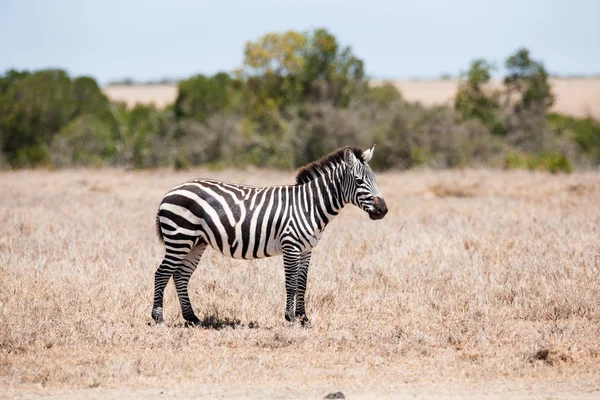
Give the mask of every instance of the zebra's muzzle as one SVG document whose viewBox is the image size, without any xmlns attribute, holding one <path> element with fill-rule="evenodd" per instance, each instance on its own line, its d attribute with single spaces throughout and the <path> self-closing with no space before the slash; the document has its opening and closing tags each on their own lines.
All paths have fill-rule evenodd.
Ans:
<svg viewBox="0 0 600 400">
<path fill-rule="evenodd" d="M 370 219 L 375 220 L 379 220 L 383 218 L 384 218 L 388 211 L 386 204 L 384 199 L 380 197 L 374 197 L 373 200 L 374 206 L 373 210 L 369 212 L 369 215 Z"/>
</svg>

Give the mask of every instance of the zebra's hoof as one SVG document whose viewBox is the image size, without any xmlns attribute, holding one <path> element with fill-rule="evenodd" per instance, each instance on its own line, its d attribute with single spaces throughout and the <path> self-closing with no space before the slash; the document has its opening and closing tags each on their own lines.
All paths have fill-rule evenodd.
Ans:
<svg viewBox="0 0 600 400">
<path fill-rule="evenodd" d="M 163 311 L 162 307 L 155 307 L 157 308 L 153 308 L 151 315 L 153 320 L 154 320 L 157 325 L 164 323 L 163 316 Z"/>
<path fill-rule="evenodd" d="M 202 327 L 202 322 L 197 318 L 189 318 L 191 319 L 186 319 L 185 326 L 188 327 Z"/>
<path fill-rule="evenodd" d="M 311 327 L 310 320 L 305 316 L 299 320 L 303 328 L 308 329 Z"/>
<path fill-rule="evenodd" d="M 300 323 L 302 327 L 306 328 L 310 328 L 310 322 L 306 315 L 303 313 L 297 313 L 295 317 Z"/>
</svg>

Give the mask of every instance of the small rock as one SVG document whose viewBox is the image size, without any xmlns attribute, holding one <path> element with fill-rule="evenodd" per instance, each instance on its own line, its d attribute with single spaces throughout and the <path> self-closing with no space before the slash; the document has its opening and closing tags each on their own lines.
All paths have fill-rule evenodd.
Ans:
<svg viewBox="0 0 600 400">
<path fill-rule="evenodd" d="M 331 393 L 325 396 L 324 399 L 345 399 L 345 395 L 341 392 L 334 392 L 336 393 Z"/>
</svg>

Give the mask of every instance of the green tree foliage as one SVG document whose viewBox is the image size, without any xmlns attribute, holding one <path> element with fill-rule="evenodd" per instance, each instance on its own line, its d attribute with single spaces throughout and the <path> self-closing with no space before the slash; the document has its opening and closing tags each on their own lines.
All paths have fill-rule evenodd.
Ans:
<svg viewBox="0 0 600 400">
<path fill-rule="evenodd" d="M 25 166 L 43 164 L 49 164 L 51 160 L 49 149 L 55 134 L 75 119 L 87 115 L 93 116 L 107 125 L 108 129 L 116 130 L 116 122 L 110 110 L 110 104 L 93 79 L 82 77 L 72 81 L 64 70 L 43 70 L 31 74 L 9 71 L 0 80 L 0 127 L 2 142 L 2 149 L 12 166 Z"/>
<path fill-rule="evenodd" d="M 473 61 L 469 70 L 466 74 L 462 76 L 455 99 L 455 108 L 458 118 L 464 121 L 472 119 L 476 119 L 480 121 L 495 133 L 504 133 L 504 128 L 498 117 L 500 109 L 499 98 L 501 94 L 497 91 L 492 91 L 485 87 L 490 82 L 492 66 L 483 59 L 478 59 Z"/>
<path fill-rule="evenodd" d="M 3 133 L 3 150 L 7 155 L 10 163 L 17 166 L 33 165 L 48 162 L 50 158 L 46 147 L 50 144 L 53 134 L 74 117 L 75 106 L 71 96 L 72 90 L 72 82 L 64 71 L 58 70 L 48 70 L 38 72 L 20 79 L 16 79 L 3 95 L 0 105 L 0 128 Z"/>
<path fill-rule="evenodd" d="M 318 103 L 313 105 L 309 105 L 300 110 L 292 126 L 292 140 L 294 151 L 294 167 L 298 167 L 319 158 L 328 153 L 333 149 L 341 147 L 346 143 L 364 144 L 370 142 L 361 138 L 361 122 L 357 113 L 352 110 L 337 108 L 328 103 Z"/>
<path fill-rule="evenodd" d="M 80 76 L 72 79 L 61 69 L 30 72 L 8 71 L 0 76 L 0 167 L 13 166 L 53 165 L 57 167 L 115 165 L 148 168 L 167 166 L 181 169 L 196 165 L 213 167 L 254 165 L 262 167 L 293 169 L 316 159 L 345 144 L 366 147 L 377 144 L 377 155 L 372 162 L 375 168 L 455 168 L 484 165 L 494 167 L 539 169 L 555 172 L 569 172 L 573 165 L 589 165 L 600 162 L 600 124 L 592 119 L 579 119 L 548 113 L 553 98 L 548 76 L 542 64 L 530 58 L 527 50 L 519 50 L 506 61 L 507 74 L 504 92 L 490 90 L 491 66 L 486 60 L 476 59 L 461 79 L 453 108 L 445 106 L 427 107 L 404 100 L 394 85 L 387 83 L 368 86 L 362 61 L 325 29 L 304 33 L 295 32 L 271 33 L 247 44 L 244 50 L 244 67 L 233 74 L 219 73 L 213 76 L 197 75 L 180 82 L 176 103 L 164 109 L 142 104 L 131 108 L 122 103 L 111 104 L 93 78 Z"/>
<path fill-rule="evenodd" d="M 481 163 L 485 160 L 490 162 L 494 152 L 492 145 L 493 139 L 489 130 L 480 121 L 472 120 L 461 123 L 457 121 L 451 109 L 444 107 L 438 107 L 426 108 L 416 103 L 395 111 L 391 124 L 381 139 L 382 143 L 381 149 L 383 154 L 379 162 L 383 162 L 382 167 L 389 168 L 395 167 L 410 168 L 416 167 L 424 164 L 430 166 L 440 168 L 452 168 Z"/>
<path fill-rule="evenodd" d="M 244 83 L 243 98 L 245 106 L 244 117 L 242 121 L 242 132 L 249 149 L 251 163 L 266 166 L 289 167 L 294 166 L 294 133 L 292 129 L 294 116 L 292 109 L 310 101 L 331 103 L 334 107 L 346 107 L 352 98 L 365 83 L 362 61 L 353 54 L 350 48 L 341 48 L 333 35 L 322 28 L 309 33 L 302 33 L 291 31 L 283 33 L 270 33 L 263 36 L 255 42 L 248 42 L 245 47 L 244 67 L 240 73 Z"/>
<path fill-rule="evenodd" d="M 247 42 L 245 46 L 244 57 L 244 63 L 248 73 L 257 76 L 263 76 L 272 74 L 280 76 L 293 75 L 299 75 L 302 71 L 304 67 L 304 54 L 307 44 L 307 38 L 304 34 L 293 31 L 288 31 L 282 34 L 274 33 L 269 33 L 262 36 L 255 42 Z"/>
<path fill-rule="evenodd" d="M 185 80 L 181 81 L 178 86 L 178 95 L 174 105 L 175 116 L 179 119 L 191 118 L 202 122 L 206 122 L 210 116 L 219 113 L 226 113 L 232 105 L 235 95 L 236 82 L 226 73 L 219 73 L 211 77 L 207 77 L 203 75 L 197 75 Z"/>
<path fill-rule="evenodd" d="M 270 103 L 278 108 L 284 107 L 301 100 L 300 95 L 302 94 L 301 77 L 305 61 L 304 56 L 307 46 L 307 38 L 304 34 L 292 31 L 281 33 L 269 33 L 261 37 L 255 42 L 246 42 L 244 54 L 244 68 L 242 72 L 246 78 L 248 99 L 250 103 L 251 111 L 259 116 L 263 104 Z"/>
<path fill-rule="evenodd" d="M 556 130 L 558 135 L 565 135 L 576 143 L 581 151 L 585 154 L 591 157 L 592 161 L 596 164 L 600 164 L 600 123 L 589 117 L 580 119 L 561 115 L 554 113 L 548 114 L 548 121 L 551 127 Z"/>
<path fill-rule="evenodd" d="M 107 123 L 90 114 L 82 114 L 81 116 L 73 120 L 66 125 L 57 133 L 54 136 L 49 149 L 52 164 L 58 167 L 77 166 L 101 166 L 105 160 L 111 159 L 117 155 L 117 142 L 114 133 L 114 129 Z"/>
<path fill-rule="evenodd" d="M 334 106 L 347 107 L 353 95 L 365 88 L 364 62 L 354 55 L 350 47 L 341 48 L 334 35 L 324 29 L 317 29 L 308 35 L 308 46 L 305 53 L 305 59 L 303 75 L 303 84 L 305 93 L 311 100 L 331 101 Z"/>
<path fill-rule="evenodd" d="M 19 71 L 12 69 L 7 71 L 4 75 L 0 76 L 0 95 L 4 95 L 12 86 L 16 85 L 18 81 L 28 77 L 31 75 L 29 71 Z"/>
<path fill-rule="evenodd" d="M 505 65 L 507 70 L 507 74 L 504 81 L 507 90 L 507 94 L 510 99 L 515 95 L 514 104 L 514 110 L 518 112 L 522 111 L 533 110 L 541 112 L 545 112 L 551 107 L 554 102 L 554 98 L 548 78 L 550 78 L 542 63 L 531 59 L 528 50 L 523 48 L 518 50 L 516 53 L 508 58 Z"/>
<path fill-rule="evenodd" d="M 93 116 L 100 121 L 108 126 L 115 134 L 118 127 L 118 121 L 109 100 L 98 85 L 94 78 L 83 76 L 74 79 L 72 86 L 72 97 L 75 107 L 74 118 L 87 115 Z"/>
<path fill-rule="evenodd" d="M 506 169 L 524 169 L 546 171 L 553 173 L 563 172 L 568 173 L 572 172 L 572 167 L 568 158 L 563 154 L 555 152 L 543 153 L 538 155 L 516 151 L 513 152 L 509 152 L 506 157 Z"/>
<path fill-rule="evenodd" d="M 139 104 L 130 110 L 123 104 L 119 104 L 117 110 L 119 122 L 119 133 L 118 156 L 115 160 L 117 164 L 130 165 L 136 168 L 143 168 L 156 167 L 160 165 L 167 165 L 172 162 L 167 139 L 170 130 L 173 125 L 173 119 L 169 113 L 157 109 L 152 105 L 143 105 Z"/>
<path fill-rule="evenodd" d="M 552 133 L 547 121 L 547 113 L 554 100 L 547 72 L 541 63 L 532 59 L 527 49 L 520 49 L 506 60 L 505 66 L 507 70 L 507 74 L 504 80 L 507 113 L 505 125 L 507 129 L 507 139 L 511 145 L 518 147 L 522 150 L 532 154 L 538 154 L 559 151 L 557 144 L 556 136 Z"/>
<path fill-rule="evenodd" d="M 381 85 L 374 86 L 372 87 L 368 87 L 365 93 L 365 99 L 368 103 L 372 103 L 378 107 L 385 108 L 389 107 L 401 100 L 402 96 L 398 90 L 393 84 L 389 83 L 384 83 Z"/>
<path fill-rule="evenodd" d="M 335 37 L 325 29 L 317 29 L 312 32 L 304 33 L 289 31 L 282 34 L 270 33 L 263 36 L 255 42 L 246 43 L 243 73 L 247 78 L 249 92 L 255 95 L 257 101 L 263 103 L 270 102 L 280 108 L 296 103 L 309 100 L 316 101 L 329 101 L 335 106 L 344 107 L 348 105 L 351 97 L 365 87 L 364 62 L 355 56 L 349 47 L 342 48 Z"/>
</svg>

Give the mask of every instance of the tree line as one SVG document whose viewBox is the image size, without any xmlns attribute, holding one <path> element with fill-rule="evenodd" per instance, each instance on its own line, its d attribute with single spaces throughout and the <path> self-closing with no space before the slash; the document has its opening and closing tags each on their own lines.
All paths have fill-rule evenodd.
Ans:
<svg viewBox="0 0 600 400">
<path fill-rule="evenodd" d="M 574 167 L 588 167 L 600 163 L 600 124 L 591 118 L 573 118 L 550 112 L 554 97 L 545 67 L 524 49 L 518 50 L 505 61 L 506 73 L 501 90 L 490 88 L 493 64 L 481 58 L 473 61 L 468 71 L 462 74 L 453 107 L 444 106 L 426 107 L 418 103 L 407 102 L 392 84 L 370 85 L 363 62 L 348 46 L 342 46 L 334 35 L 323 28 L 308 32 L 269 33 L 245 45 L 243 66 L 231 72 L 193 76 L 178 83 L 178 95 L 174 104 L 164 109 L 142 104 L 129 109 L 124 103 L 110 103 L 93 77 L 72 78 L 63 70 L 20 71 L 10 70 L 0 76 L 0 166 L 7 168 L 93 166 L 111 165 L 138 168 L 208 166 L 212 168 L 254 166 L 293 169 L 344 145 L 368 146 L 377 142 L 379 155 L 373 161 L 376 168 L 411 168 L 423 165 L 435 168 L 474 166 L 541 169 L 568 172 Z"/>
</svg>

